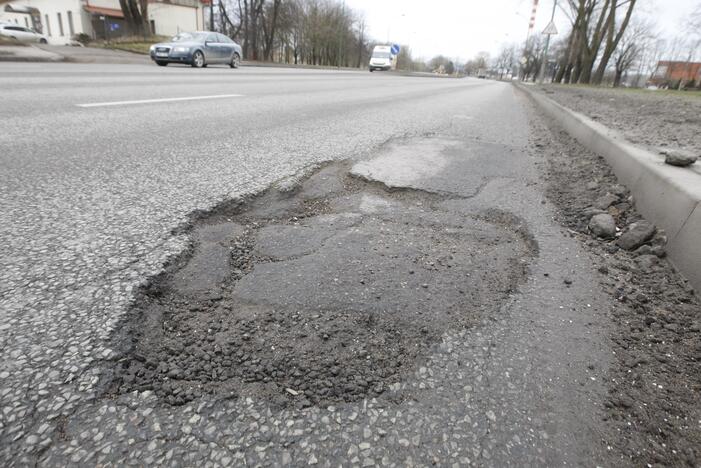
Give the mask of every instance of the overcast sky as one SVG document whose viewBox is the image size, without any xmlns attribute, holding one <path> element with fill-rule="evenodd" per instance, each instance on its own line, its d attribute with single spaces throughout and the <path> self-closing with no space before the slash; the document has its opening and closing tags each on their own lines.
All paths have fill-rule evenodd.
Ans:
<svg viewBox="0 0 701 468">
<path fill-rule="evenodd" d="M 345 4 L 359 12 L 364 12 L 371 36 L 376 40 L 409 44 L 415 57 L 429 58 L 440 53 L 450 57 L 464 59 L 474 57 L 480 50 L 496 54 L 503 43 L 523 42 L 527 33 L 532 0 L 347 0 Z M 683 21 L 701 0 L 639 0 L 636 13 L 651 17 L 661 30 L 668 35 L 673 35 Z M 553 0 L 540 0 L 535 30 L 540 33 L 548 23 L 552 12 Z M 556 23 L 562 31 L 569 22 L 559 9 L 556 13 Z"/>
</svg>

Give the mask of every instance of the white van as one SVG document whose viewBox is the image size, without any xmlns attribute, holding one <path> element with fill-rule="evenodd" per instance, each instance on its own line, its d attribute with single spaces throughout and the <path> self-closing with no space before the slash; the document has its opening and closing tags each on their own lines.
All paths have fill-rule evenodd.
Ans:
<svg viewBox="0 0 701 468">
<path fill-rule="evenodd" d="M 392 52 L 392 47 L 388 45 L 378 45 L 374 47 L 369 64 L 369 71 L 372 72 L 376 70 L 389 70 L 395 68 L 396 64 L 396 56 Z"/>
</svg>

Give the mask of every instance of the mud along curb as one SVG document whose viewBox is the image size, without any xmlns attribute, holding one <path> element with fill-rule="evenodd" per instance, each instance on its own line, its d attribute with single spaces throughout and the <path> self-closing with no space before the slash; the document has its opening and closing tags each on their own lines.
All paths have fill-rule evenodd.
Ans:
<svg viewBox="0 0 701 468">
<path fill-rule="evenodd" d="M 550 117 L 557 121 L 568 133 L 589 150 L 605 158 L 612 167 L 616 175 L 631 191 L 638 209 L 647 219 L 666 231 L 668 238 L 668 254 L 673 263 L 690 281 L 697 292 L 701 291 L 701 171 L 697 168 L 682 168 L 665 165 L 663 157 L 633 145 L 620 134 L 592 120 L 557 103 L 553 100 L 518 83 L 517 88 L 524 92 Z"/>
</svg>

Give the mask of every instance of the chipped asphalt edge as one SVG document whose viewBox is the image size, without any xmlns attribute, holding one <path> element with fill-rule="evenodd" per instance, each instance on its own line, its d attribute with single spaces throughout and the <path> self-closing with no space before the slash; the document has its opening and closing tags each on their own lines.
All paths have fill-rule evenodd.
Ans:
<svg viewBox="0 0 701 468">
<path fill-rule="evenodd" d="M 666 165 L 662 158 L 629 142 L 618 132 L 611 130 L 581 114 L 559 104 L 552 99 L 532 90 L 528 86 L 514 83 L 514 87 L 527 95 L 548 116 L 556 121 L 571 136 L 586 148 L 604 158 L 612 168 L 617 177 L 628 187 L 633 195 L 636 207 L 647 219 L 664 229 L 668 236 L 667 251 L 674 266 L 690 281 L 697 292 L 701 291 L 701 251 L 699 247 L 698 234 L 701 230 L 701 186 L 698 174 L 689 169 Z"/>
</svg>

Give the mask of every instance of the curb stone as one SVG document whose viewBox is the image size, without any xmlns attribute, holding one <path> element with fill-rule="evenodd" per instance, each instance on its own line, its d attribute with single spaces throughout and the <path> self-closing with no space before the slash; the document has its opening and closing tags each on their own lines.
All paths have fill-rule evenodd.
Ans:
<svg viewBox="0 0 701 468">
<path fill-rule="evenodd" d="M 557 121 L 572 137 L 589 150 L 605 158 L 618 178 L 628 187 L 633 195 L 636 207 L 645 218 L 664 229 L 668 236 L 667 253 L 676 268 L 687 277 L 697 292 L 701 291 L 701 174 L 688 168 L 675 167 L 665 164 L 663 157 L 633 145 L 619 133 L 557 103 L 553 100 L 520 84 L 513 84 L 520 90 L 529 96 L 545 114 Z"/>
</svg>

